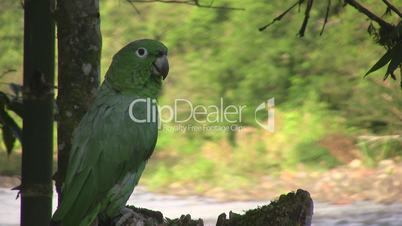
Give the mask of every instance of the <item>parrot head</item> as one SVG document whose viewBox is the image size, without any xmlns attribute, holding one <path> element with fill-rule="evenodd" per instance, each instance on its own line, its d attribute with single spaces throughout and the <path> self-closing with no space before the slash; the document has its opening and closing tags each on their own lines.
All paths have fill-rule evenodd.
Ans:
<svg viewBox="0 0 402 226">
<path fill-rule="evenodd" d="M 169 70 L 169 66 L 167 58 L 167 47 L 159 41 L 147 39 L 142 39 L 129 43 L 114 55 L 113 59 L 106 76 L 105 80 L 116 90 L 123 93 L 128 93 L 151 97 L 156 97 L 161 88 L 162 82 L 167 76 Z"/>
</svg>

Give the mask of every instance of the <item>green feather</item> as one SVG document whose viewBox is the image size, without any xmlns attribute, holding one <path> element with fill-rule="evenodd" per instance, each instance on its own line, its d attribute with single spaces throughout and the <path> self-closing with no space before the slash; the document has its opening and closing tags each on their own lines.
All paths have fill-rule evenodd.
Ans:
<svg viewBox="0 0 402 226">
<path fill-rule="evenodd" d="M 154 40 L 141 40 L 129 44 L 116 54 L 94 102 L 79 124 L 74 133 L 66 178 L 62 190 L 62 201 L 53 217 L 53 221 L 60 222 L 62 226 L 89 226 L 100 213 L 109 217 L 115 217 L 123 207 L 137 184 L 148 160 L 154 149 L 157 140 L 158 122 L 137 123 L 132 120 L 129 114 L 129 107 L 132 101 L 141 98 L 155 98 L 161 87 L 161 79 L 155 79 L 151 73 L 151 67 L 157 56 L 156 51 L 167 51 L 165 46 Z M 145 118 L 147 113 L 146 103 L 139 102 L 132 110 L 135 116 Z M 135 48 L 144 47 L 149 51 L 149 59 L 136 59 Z"/>
</svg>

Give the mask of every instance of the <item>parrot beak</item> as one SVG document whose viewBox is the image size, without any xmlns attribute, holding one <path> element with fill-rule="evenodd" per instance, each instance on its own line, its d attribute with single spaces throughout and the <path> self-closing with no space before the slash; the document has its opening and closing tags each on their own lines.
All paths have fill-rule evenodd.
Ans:
<svg viewBox="0 0 402 226">
<path fill-rule="evenodd" d="M 162 54 L 164 55 L 159 56 L 152 65 L 152 71 L 154 75 L 162 76 L 163 77 L 163 81 L 167 76 L 169 71 L 169 65 L 168 60 L 166 54 Z"/>
</svg>

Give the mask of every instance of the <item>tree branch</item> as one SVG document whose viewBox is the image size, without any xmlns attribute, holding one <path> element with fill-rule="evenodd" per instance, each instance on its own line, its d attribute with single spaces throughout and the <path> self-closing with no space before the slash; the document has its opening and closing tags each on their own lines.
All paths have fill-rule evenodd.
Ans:
<svg viewBox="0 0 402 226">
<path fill-rule="evenodd" d="M 289 12 L 295 7 L 300 4 L 301 1 L 298 1 L 296 2 L 286 10 L 278 16 L 271 21 L 271 22 L 267 24 L 262 27 L 259 28 L 259 31 L 263 31 L 264 30 L 276 22 L 279 21 Z"/>
<path fill-rule="evenodd" d="M 8 69 L 4 71 L 0 74 L 0 78 L 1 78 L 6 75 L 13 72 L 16 72 L 16 69 Z"/>
<path fill-rule="evenodd" d="M 244 213 L 240 214 L 230 211 L 228 216 L 224 213 L 220 214 L 217 220 L 216 226 L 238 226 L 261 225 L 289 225 L 310 226 L 311 224 L 314 206 L 313 200 L 308 192 L 300 189 L 295 192 L 291 192 L 287 194 L 283 194 L 276 200 L 269 203 L 269 204 L 248 210 Z M 134 225 L 163 226 L 203 226 L 204 224 L 202 219 L 192 219 L 190 214 L 183 214 L 180 218 L 172 219 L 165 218 L 161 212 L 142 208 L 137 208 L 133 206 L 126 206 L 129 208 L 135 213 L 133 217 L 123 220 L 123 226 Z M 111 226 L 110 221 L 113 219 L 106 219 L 106 221 L 100 221 L 98 226 Z M 116 221 L 121 221 L 121 216 L 120 216 L 112 220 Z"/>
<path fill-rule="evenodd" d="M 326 12 L 322 28 L 320 34 L 321 36 L 323 33 L 325 28 L 328 21 L 330 9 L 331 7 L 331 0 L 328 0 Z"/>
<path fill-rule="evenodd" d="M 394 12 L 400 17 L 402 18 L 402 12 L 401 12 L 392 4 L 387 0 L 382 0 L 387 6 L 388 8 Z"/>
<path fill-rule="evenodd" d="M 298 34 L 299 34 L 299 37 L 304 37 L 305 31 L 307 27 L 308 22 L 310 17 L 310 12 L 312 8 L 313 4 L 313 0 L 307 0 L 307 5 L 306 7 L 304 19 L 301 27 Z"/>
<path fill-rule="evenodd" d="M 391 28 L 395 27 L 391 24 L 387 22 L 372 12 L 356 1 L 354 0 L 345 0 L 345 4 L 346 3 L 358 10 L 359 12 L 364 14 L 369 18 L 377 23 L 381 26 L 387 28 Z"/>
<path fill-rule="evenodd" d="M 134 3 L 156 3 L 154 2 L 163 3 L 170 3 L 183 4 L 195 6 L 202 8 L 223 9 L 221 10 L 246 10 L 243 8 L 232 7 L 218 6 L 213 6 L 213 2 L 215 1 L 211 1 L 211 3 L 207 5 L 200 4 L 198 0 L 128 0 L 129 2 Z"/>
<path fill-rule="evenodd" d="M 133 2 L 129 0 L 126 1 L 131 5 L 138 15 L 140 15 L 140 13 L 139 9 L 135 6 Z"/>
</svg>

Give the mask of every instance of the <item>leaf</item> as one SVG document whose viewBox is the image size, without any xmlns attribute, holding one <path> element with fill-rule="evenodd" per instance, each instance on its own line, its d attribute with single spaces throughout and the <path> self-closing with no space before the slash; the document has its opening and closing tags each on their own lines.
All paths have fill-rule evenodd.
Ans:
<svg viewBox="0 0 402 226">
<path fill-rule="evenodd" d="M 18 84 L 14 83 L 10 83 L 9 86 L 9 87 L 12 91 L 16 97 L 18 97 L 22 91 L 22 86 Z"/>
<path fill-rule="evenodd" d="M 401 64 L 402 60 L 402 43 L 398 43 L 393 49 L 393 51 L 392 58 L 387 70 L 386 74 L 393 74 L 393 73 L 398 67 Z"/>
<path fill-rule="evenodd" d="M 20 140 L 21 143 L 22 141 L 22 133 L 21 129 L 14 120 L 5 110 L 0 108 L 0 123 L 3 124 L 3 127 L 8 127 L 13 132 L 14 136 Z"/>
<path fill-rule="evenodd" d="M 19 117 L 23 118 L 23 106 L 22 102 L 15 99 L 11 101 L 7 104 L 7 109 L 8 109 L 12 111 L 18 115 Z"/>
<path fill-rule="evenodd" d="M 365 77 L 371 73 L 378 70 L 379 69 L 383 67 L 391 61 L 393 53 L 393 49 L 390 49 L 376 62 L 364 76 Z"/>
<path fill-rule="evenodd" d="M 16 139 L 16 138 L 12 130 L 7 126 L 3 126 L 2 130 L 3 142 L 6 148 L 8 156 L 9 155 L 10 155 L 13 149 Z"/>
<path fill-rule="evenodd" d="M 4 108 L 5 105 L 9 102 L 9 98 L 8 98 L 7 94 L 4 94 L 6 93 L 0 91 L 0 108 Z"/>
<path fill-rule="evenodd" d="M 372 22 L 371 21 L 367 29 L 367 32 L 371 35 L 375 37 L 376 37 L 376 29 Z"/>
</svg>

